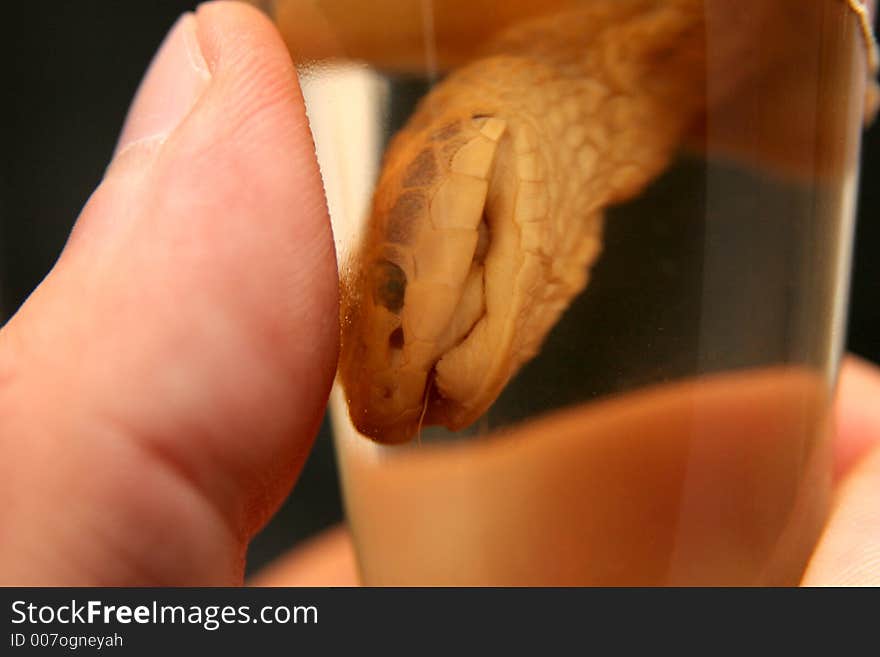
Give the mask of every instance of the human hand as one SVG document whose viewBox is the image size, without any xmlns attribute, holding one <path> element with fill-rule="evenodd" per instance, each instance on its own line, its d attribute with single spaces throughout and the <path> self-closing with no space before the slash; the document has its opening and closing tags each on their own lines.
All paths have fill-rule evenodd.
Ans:
<svg viewBox="0 0 880 657">
<path fill-rule="evenodd" d="M 9 584 L 94 585 L 241 584 L 248 541 L 272 514 L 296 480 L 319 425 L 337 360 L 336 266 L 332 238 L 298 83 L 284 46 L 265 17 L 243 5 L 216 2 L 182 18 L 169 35 L 135 99 L 111 167 L 81 215 L 59 262 L 14 318 L 0 332 L 0 480 L 7 502 L 0 515 L 0 581 Z M 850 360 L 844 368 L 839 400 L 838 503 L 805 579 L 806 584 L 880 584 L 880 411 L 871 403 L 880 397 L 880 374 L 866 364 Z M 343 584 L 356 582 L 350 539 L 342 529 L 314 541 L 255 580 L 259 584 Z"/>
<path fill-rule="evenodd" d="M 4 457 L 0 465 L 3 494 L 0 582 L 25 584 L 240 584 L 247 543 L 283 499 L 299 473 L 320 422 L 337 359 L 337 286 L 334 248 L 313 147 L 293 66 L 272 24 L 255 10 L 239 3 L 209 4 L 178 21 L 154 62 L 132 106 L 112 164 L 80 216 L 57 265 L 0 334 L 0 433 Z"/>
<path fill-rule="evenodd" d="M 836 430 L 834 441 L 834 500 L 830 518 L 803 580 L 805 586 L 880 586 L 880 407 L 876 404 L 880 398 L 880 368 L 852 356 L 845 360 L 841 375 L 835 408 Z"/>
</svg>

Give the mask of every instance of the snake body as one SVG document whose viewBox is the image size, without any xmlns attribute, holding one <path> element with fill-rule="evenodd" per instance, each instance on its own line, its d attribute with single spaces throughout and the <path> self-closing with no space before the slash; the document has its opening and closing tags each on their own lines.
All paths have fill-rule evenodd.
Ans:
<svg viewBox="0 0 880 657">
<path fill-rule="evenodd" d="M 684 132 L 705 103 L 705 50 L 702 2 L 695 0 L 625 0 L 589 3 L 577 10 L 535 20 L 507 32 L 479 59 L 458 70 L 434 88 L 388 147 L 365 238 L 355 260 L 344 273 L 342 358 L 339 371 L 354 425 L 363 433 L 385 443 L 411 439 L 422 422 L 460 429 L 481 416 L 521 365 L 534 356 L 557 319 L 588 282 L 590 267 L 601 252 L 603 212 L 608 206 L 635 196 L 666 167 Z"/>
<path fill-rule="evenodd" d="M 338 372 L 355 428 L 379 442 L 405 442 L 424 424 L 441 424 L 458 431 L 481 416 L 520 367 L 537 353 L 548 333 L 576 295 L 583 290 L 602 248 L 603 214 L 608 207 L 635 196 L 665 168 L 682 142 L 702 146 L 701 118 L 711 107 L 716 117 L 712 148 L 787 175 L 833 178 L 844 175 L 851 159 L 837 119 L 818 132 L 810 117 L 834 116 L 850 81 L 817 71 L 816 46 L 806 35 L 826 34 L 839 25 L 833 44 L 823 44 L 823 60 L 829 71 L 846 70 L 852 54 L 845 31 L 862 29 L 873 74 L 876 49 L 860 0 L 744 0 L 737 2 L 694 0 L 549 0 L 544 16 L 527 0 L 495 5 L 493 0 L 433 0 L 435 43 L 413 37 L 421 22 L 415 4 L 378 0 L 373 13 L 395 17 L 386 33 L 356 11 L 359 0 L 279 3 L 278 18 L 296 60 L 360 59 L 390 70 L 419 71 L 418 54 L 435 46 L 434 64 L 454 70 L 430 91 L 387 149 L 363 240 L 341 271 L 341 354 Z M 753 142 L 741 140 L 744 119 L 728 118 L 753 112 L 757 92 L 761 101 Z M 878 96 L 872 82 L 868 99 Z"/>
</svg>

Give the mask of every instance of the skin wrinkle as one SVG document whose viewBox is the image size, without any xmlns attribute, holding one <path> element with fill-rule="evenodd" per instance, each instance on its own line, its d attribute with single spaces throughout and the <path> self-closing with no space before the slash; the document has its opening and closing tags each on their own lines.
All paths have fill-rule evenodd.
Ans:
<svg viewBox="0 0 880 657">
<path fill-rule="evenodd" d="M 209 479 L 216 479 L 216 473 L 224 473 L 226 479 L 229 475 L 228 470 L 209 449 L 201 449 L 198 462 L 194 462 L 178 452 L 175 447 L 156 437 L 161 432 L 151 435 L 139 430 L 132 430 L 123 419 L 113 417 L 108 413 L 103 417 L 104 425 L 111 433 L 115 433 L 121 441 L 130 443 L 141 452 L 146 463 L 153 462 L 164 468 L 180 482 L 194 491 L 202 499 L 210 502 L 211 511 L 221 520 L 230 533 L 238 537 L 243 537 L 240 527 L 243 514 L 234 504 L 236 497 L 236 491 L 220 492 Z M 196 426 L 191 429 L 181 427 L 181 434 L 185 430 L 190 440 L 210 447 L 212 440 L 197 440 Z M 206 477 L 205 472 L 215 473 L 213 477 Z"/>
<path fill-rule="evenodd" d="M 131 548 L 129 563 L 145 570 L 146 577 L 140 583 L 160 582 L 167 585 L 182 581 L 210 583 L 220 581 L 239 583 L 243 572 L 240 555 L 235 547 L 241 544 L 240 534 L 224 523 L 223 514 L 216 509 L 210 509 L 210 502 L 197 489 L 188 489 L 185 482 L 181 482 L 173 471 L 162 472 L 161 463 L 152 476 L 155 480 L 152 486 L 147 482 L 134 494 L 141 497 L 130 505 L 134 513 L 126 513 L 115 523 L 107 523 L 107 527 L 126 527 L 116 537 L 122 552 L 127 537 L 141 535 L 143 519 L 154 515 L 152 535 L 154 539 L 145 552 L 139 545 Z M 177 527 L 187 525 L 202 540 L 190 540 L 179 534 Z M 158 514 L 155 509 L 171 505 L 176 506 L 170 512 L 170 518 L 162 517 L 170 511 Z M 141 468 L 140 461 L 134 460 L 134 467 Z M 155 494 L 161 490 L 164 502 Z"/>
<path fill-rule="evenodd" d="M 158 155 L 167 138 L 167 135 L 155 135 L 137 140 L 127 144 L 116 153 L 105 171 L 104 180 L 111 174 L 142 176 L 148 171 L 148 163 Z"/>
<path fill-rule="evenodd" d="M 126 523 L 126 518 L 121 518 L 116 522 L 109 522 L 106 517 L 94 515 L 94 506 L 86 506 L 75 513 L 68 508 L 70 533 L 76 532 L 92 537 L 83 548 L 83 552 L 93 549 L 93 545 L 99 545 L 105 557 L 94 562 L 112 564 L 109 574 L 98 568 L 93 569 L 88 579 L 100 583 L 110 583 L 118 579 L 140 585 L 152 582 L 169 584 L 166 578 L 170 562 L 177 561 L 183 572 L 189 572 L 191 581 L 210 581 L 205 573 L 193 576 L 198 571 L 199 559 L 176 540 L 165 523 L 160 524 L 152 534 L 150 548 L 145 558 L 143 547 L 132 545 L 127 536 L 130 532 L 120 530 Z M 186 497 L 185 491 L 180 486 L 173 497 L 178 506 Z M 196 515 L 202 525 L 207 516 L 202 509 Z M 216 532 L 205 532 L 206 538 L 217 540 Z M 149 525 L 137 514 L 142 528 Z M 176 479 L 176 473 L 169 471 L 170 479 Z M 128 518 L 134 517 L 136 513 L 129 513 Z M 133 509 L 135 505 L 129 502 L 129 507 Z M 196 498 L 193 491 L 189 496 Z M 89 557 L 80 558 L 87 562 Z"/>
<path fill-rule="evenodd" d="M 271 445 L 283 441 L 285 427 L 296 420 L 285 413 L 276 413 L 274 422 L 269 415 L 262 427 L 246 421 L 232 430 L 243 436 L 251 436 L 252 444 L 250 450 L 228 450 L 225 442 L 215 439 L 230 431 L 230 418 L 264 417 L 263 408 L 285 408 L 285 400 L 295 393 L 276 383 L 284 377 L 284 368 L 257 354 L 245 354 L 241 349 L 252 350 L 250 343 L 241 345 L 242 339 L 220 331 L 210 340 L 218 345 L 226 345 L 232 361 L 246 363 L 261 362 L 261 367 L 241 372 L 243 380 L 248 381 L 247 394 L 242 394 L 238 380 L 221 380 L 214 384 L 218 392 L 207 405 L 198 393 L 194 399 L 195 409 L 201 404 L 211 408 L 224 408 L 224 413 L 218 417 L 196 415 L 187 409 L 194 405 L 188 402 L 190 386 L 186 374 L 193 365 L 187 365 L 183 372 L 184 379 L 160 396 L 166 406 L 166 413 L 171 417 L 190 418 L 186 425 L 163 426 L 161 422 L 153 428 L 151 434 L 134 437 L 145 443 L 152 443 L 155 450 L 182 469 L 215 504 L 229 515 L 232 524 L 248 525 L 252 522 L 246 509 L 247 503 L 237 504 L 255 481 L 263 478 L 263 456 L 267 451 L 252 442 L 259 436 L 271 451 Z M 303 463 L 295 453 L 274 459 L 267 469 L 287 471 L 291 481 Z M 150 405 L 132 421 L 137 426 L 144 427 L 151 417 L 161 417 L 161 409 Z M 162 436 L 187 435 L 188 440 L 183 453 L 176 453 L 178 447 L 175 443 L 161 444 Z M 198 347 L 181 345 L 167 350 L 172 353 L 197 353 Z M 216 487 L 224 482 L 236 482 L 236 488 Z M 206 336 L 197 336 L 195 342 L 204 341 Z M 246 458 L 253 453 L 254 459 Z M 121 408 L 123 414 L 130 412 Z M 116 423 L 124 421 L 117 417 Z"/>
<path fill-rule="evenodd" d="M 189 12 L 184 15 L 186 20 L 195 20 L 195 30 L 184 32 L 184 40 L 188 62 L 196 71 L 202 74 L 206 79 L 210 79 L 211 75 L 211 71 L 202 50 L 201 40 L 199 34 L 198 20 L 192 12 Z"/>
<path fill-rule="evenodd" d="M 89 421 L 82 423 L 89 427 L 88 434 L 92 436 L 91 442 L 94 442 L 95 429 L 101 424 L 93 414 Z M 116 434 L 120 436 L 127 436 L 124 440 L 120 439 L 121 443 L 130 442 L 137 444 L 137 433 L 129 431 L 126 431 Z M 47 426 L 44 430 L 44 437 L 58 436 L 59 438 L 65 435 L 65 431 L 51 431 Z M 203 499 L 211 499 L 216 501 L 217 495 L 212 496 L 206 495 L 202 489 Z M 146 468 L 148 460 L 136 459 Z M 64 397 L 49 394 L 47 398 L 59 399 Z M 67 449 L 66 444 L 59 444 L 59 450 Z M 207 455 L 203 452 L 200 457 L 206 460 Z M 106 451 L 102 448 L 98 451 L 102 453 Z M 146 489 L 153 489 L 154 487 L 150 486 Z M 96 397 L 101 398 L 100 392 Z M 73 408 L 79 408 L 78 404 Z M 37 423 L 29 423 L 37 426 Z M 108 394 L 107 398 L 112 397 Z M 98 447 L 98 444 L 93 447 Z"/>
<path fill-rule="evenodd" d="M 154 459 L 142 457 L 136 443 L 126 434 L 119 434 L 99 425 L 92 415 L 78 418 L 63 415 L 44 427 L 26 416 L 21 434 L 44 439 L 29 442 L 31 447 L 16 461 L 20 472 L 54 472 L 54 476 L 44 481 L 42 495 L 18 499 L 25 504 L 17 511 L 21 522 L 5 524 L 21 528 L 12 538 L 27 554 L 44 555 L 40 560 L 70 572 L 67 576 L 48 567 L 36 569 L 38 580 L 54 584 L 63 581 L 74 583 L 155 582 L 164 578 L 146 578 L 146 572 L 164 572 L 166 584 L 176 566 L 191 563 L 206 569 L 197 581 L 210 581 L 207 574 L 214 565 L 190 552 L 215 544 L 230 544 L 230 534 L 206 506 L 208 499 Z M 185 535 L 170 533 L 171 543 L 125 545 L 125 536 L 151 535 L 160 536 L 177 526 L 202 527 L 198 532 L 204 542 L 187 542 Z M 71 427 L 83 427 L 77 434 L 90 437 L 88 441 L 64 441 Z M 95 469 L 94 453 L 100 454 L 100 476 L 83 479 L 82 475 Z M 59 515 L 52 499 L 65 498 L 65 512 Z M 125 505 L 106 504 L 106 500 L 125 500 Z M 12 490 L 22 490 L 27 482 L 22 482 Z M 191 567 L 177 574 L 196 572 Z M 72 498 L 67 494 L 71 489 L 78 492 Z M 18 580 L 32 584 L 33 579 Z M 91 574 L 89 563 L 95 564 Z"/>
</svg>

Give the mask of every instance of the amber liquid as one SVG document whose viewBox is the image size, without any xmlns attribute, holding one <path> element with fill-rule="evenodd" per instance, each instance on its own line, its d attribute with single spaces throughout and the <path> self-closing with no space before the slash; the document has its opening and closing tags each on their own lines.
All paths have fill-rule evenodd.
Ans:
<svg viewBox="0 0 880 657">
<path fill-rule="evenodd" d="M 762 63 L 764 33 L 756 33 L 749 67 L 775 71 L 742 84 L 734 98 L 709 109 L 700 129 L 683 144 L 681 157 L 636 200 L 611 209 L 606 218 L 603 252 L 585 292 L 572 304 L 535 359 L 523 367 L 481 421 L 458 435 L 430 426 L 411 444 L 387 448 L 359 435 L 350 424 L 341 391 L 334 391 L 331 409 L 348 516 L 364 583 L 379 585 L 785 585 L 798 583 L 823 525 L 829 500 L 829 407 L 843 334 L 864 73 L 863 51 L 858 30 L 841 2 L 821 3 L 799 37 L 797 78 Z M 303 83 L 343 267 L 364 223 L 384 144 L 438 76 L 391 75 L 366 66 L 337 61 L 303 68 Z M 724 71 L 713 69 L 713 43 L 726 43 L 719 32 L 736 27 L 718 20 L 727 4 L 707 0 L 708 98 Z"/>
</svg>

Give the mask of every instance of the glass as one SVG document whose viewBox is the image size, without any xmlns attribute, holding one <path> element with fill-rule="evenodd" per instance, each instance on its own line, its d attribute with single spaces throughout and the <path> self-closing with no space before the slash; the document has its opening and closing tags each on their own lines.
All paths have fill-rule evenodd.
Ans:
<svg viewBox="0 0 880 657">
<path fill-rule="evenodd" d="M 368 345 L 345 351 L 331 409 L 346 507 L 364 583 L 373 585 L 790 585 L 798 582 L 826 518 L 830 487 L 829 410 L 844 334 L 858 155 L 869 58 L 855 3 L 838 0 L 674 0 L 434 1 L 278 0 L 268 6 L 300 70 L 336 238 L 343 286 L 343 343 Z M 432 327 L 444 299 L 440 289 L 415 285 L 426 269 L 448 267 L 459 313 L 468 302 L 455 266 L 430 261 L 453 236 L 436 225 L 468 220 L 469 273 L 479 271 L 481 308 L 440 358 L 465 344 L 470 351 L 417 373 L 415 390 L 425 389 L 415 414 L 392 417 L 381 405 L 397 403 L 413 373 L 419 330 L 443 340 Z M 505 259 L 538 253 L 542 269 L 531 287 L 496 276 Z M 437 178 L 463 172 L 489 184 L 483 196 L 459 185 L 445 197 Z M 381 305 L 400 326 L 375 337 L 360 318 Z M 497 399 L 479 386 L 492 378 L 486 365 L 513 368 Z M 394 360 L 397 379 L 373 368 L 367 348 Z M 374 188 L 384 165 L 390 171 L 375 204 L 379 229 L 369 228 Z M 385 147 L 419 108 L 423 109 L 383 166 Z M 512 308 L 524 309 L 502 334 L 489 319 Z M 433 229 L 430 250 L 406 234 Z M 382 259 L 370 260 L 362 243 L 379 240 Z M 475 195 L 484 205 L 471 220 L 465 208 Z M 454 432 L 435 422 L 468 425 Z M 467 143 L 473 152 L 454 161 Z"/>
</svg>

